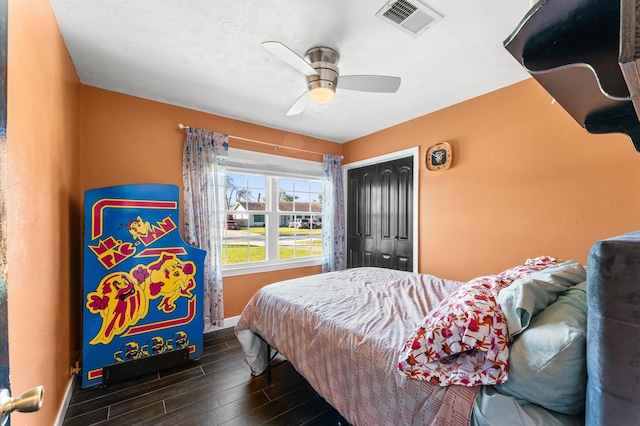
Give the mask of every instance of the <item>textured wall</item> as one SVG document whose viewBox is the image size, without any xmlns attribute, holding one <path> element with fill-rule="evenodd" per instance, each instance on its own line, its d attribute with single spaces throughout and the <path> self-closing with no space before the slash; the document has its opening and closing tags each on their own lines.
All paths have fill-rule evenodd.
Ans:
<svg viewBox="0 0 640 426">
<path fill-rule="evenodd" d="M 455 279 L 467 280 L 479 275 L 493 273 L 537 255 L 546 254 L 586 262 L 589 247 L 597 240 L 640 228 L 640 193 L 637 189 L 640 179 L 640 153 L 635 151 L 629 138 L 621 134 L 592 135 L 583 130 L 532 78 L 525 81 L 349 143 L 345 145 L 345 163 L 415 146 L 420 146 L 419 213 L 419 271 Z M 424 156 L 428 146 L 447 140 L 453 145 L 454 161 L 451 170 L 430 173 L 424 166 Z"/>
</svg>

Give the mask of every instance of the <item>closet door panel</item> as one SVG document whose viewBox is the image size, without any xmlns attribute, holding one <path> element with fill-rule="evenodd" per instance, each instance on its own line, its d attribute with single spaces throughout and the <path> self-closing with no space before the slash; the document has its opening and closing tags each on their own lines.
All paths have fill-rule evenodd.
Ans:
<svg viewBox="0 0 640 426">
<path fill-rule="evenodd" d="M 399 240 L 407 240 L 411 238 L 412 212 L 412 176 L 411 169 L 405 166 L 401 168 L 398 173 L 398 186 L 397 195 L 398 199 L 397 204 L 397 235 Z"/>
<path fill-rule="evenodd" d="M 395 242 L 395 253 L 398 259 L 398 269 L 405 270 L 412 270 L 413 266 L 413 228 L 412 230 L 414 209 L 413 202 L 413 171 L 410 164 L 403 164 L 398 168 L 396 176 L 397 176 L 397 217 L 396 222 L 397 238 Z M 405 267 L 400 265 L 405 263 Z"/>
<path fill-rule="evenodd" d="M 381 261 L 380 266 L 384 268 L 393 269 L 398 269 L 395 267 L 394 256 L 391 254 L 385 253 L 381 253 L 380 257 Z"/>
<path fill-rule="evenodd" d="M 377 181 L 375 171 L 365 171 L 362 176 L 361 185 L 361 192 L 363 195 L 361 203 L 361 219 L 363 226 L 363 232 L 360 241 L 362 253 L 366 259 L 363 266 L 379 266 L 379 251 L 376 231 L 379 227 L 379 218 L 377 212 L 380 190 L 376 187 Z"/>
<path fill-rule="evenodd" d="M 380 202 L 378 205 L 378 212 L 380 219 L 380 225 L 378 233 L 378 244 L 381 262 L 380 266 L 386 268 L 397 269 L 397 263 L 395 253 L 396 221 L 396 189 L 393 162 L 379 165 L 379 174 Z"/>
<path fill-rule="evenodd" d="M 362 254 L 362 262 L 361 266 L 365 267 L 369 267 L 378 266 L 375 261 L 374 257 L 375 257 L 373 253 L 369 251 L 363 251 Z"/>
<path fill-rule="evenodd" d="M 394 232 L 394 211 L 395 209 L 393 181 L 393 172 L 389 167 L 380 172 L 380 189 L 381 193 L 380 200 L 380 239 L 388 239 L 393 238 L 392 232 Z"/>
<path fill-rule="evenodd" d="M 400 256 L 399 258 L 398 256 L 398 265 L 397 269 L 399 270 L 406 271 L 413 271 L 412 266 L 411 258 L 408 258 Z"/>
<path fill-rule="evenodd" d="M 360 215 L 361 213 L 361 220 L 363 224 L 363 236 L 365 237 L 372 238 L 375 221 L 374 205 L 375 194 L 374 179 L 375 175 L 372 173 L 364 173 L 361 184 L 361 188 L 363 195 L 363 199 L 361 202 Z"/>
<path fill-rule="evenodd" d="M 362 225 L 360 220 L 361 216 L 360 212 L 361 208 L 360 197 L 361 199 L 360 182 L 360 173 L 358 169 L 348 171 L 347 202 L 347 210 L 349 213 L 347 219 L 347 235 L 348 267 L 358 267 L 363 266 L 362 255 L 360 249 L 360 238 Z"/>
</svg>

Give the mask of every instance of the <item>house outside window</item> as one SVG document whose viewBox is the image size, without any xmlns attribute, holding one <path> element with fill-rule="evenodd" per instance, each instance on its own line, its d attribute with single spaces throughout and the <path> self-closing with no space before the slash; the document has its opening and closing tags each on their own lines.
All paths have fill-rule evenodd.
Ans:
<svg viewBox="0 0 640 426">
<path fill-rule="evenodd" d="M 222 247 L 223 276 L 321 264 L 322 252 L 322 186 L 321 182 L 322 164 L 313 162 L 239 150 L 230 149 L 226 199 L 227 226 L 225 230 Z"/>
</svg>

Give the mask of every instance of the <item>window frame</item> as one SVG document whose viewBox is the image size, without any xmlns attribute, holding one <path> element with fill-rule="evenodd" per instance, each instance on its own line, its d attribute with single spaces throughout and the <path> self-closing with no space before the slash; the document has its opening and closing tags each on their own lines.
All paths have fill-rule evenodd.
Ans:
<svg viewBox="0 0 640 426">
<path fill-rule="evenodd" d="M 222 266 L 222 276 L 233 276 L 322 265 L 322 255 L 308 256 L 300 258 L 279 260 L 279 219 L 282 212 L 278 212 L 278 195 L 277 178 L 283 178 L 309 180 L 322 180 L 322 163 L 244 150 L 229 148 L 228 172 L 240 174 L 257 174 L 266 176 L 266 187 L 267 197 L 266 210 L 264 211 L 266 228 L 265 237 L 267 243 L 265 252 L 267 260 L 263 261 L 242 263 Z"/>
</svg>

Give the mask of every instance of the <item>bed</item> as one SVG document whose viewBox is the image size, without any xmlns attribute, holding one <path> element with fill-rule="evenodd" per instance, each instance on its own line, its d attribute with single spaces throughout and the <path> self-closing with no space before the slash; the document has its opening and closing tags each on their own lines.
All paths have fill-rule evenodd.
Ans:
<svg viewBox="0 0 640 426">
<path fill-rule="evenodd" d="M 533 425 L 636 424 L 640 416 L 640 307 L 640 287 L 636 282 L 640 272 L 640 232 L 596 243 L 591 251 L 587 268 L 572 260 L 562 261 L 546 256 L 529 259 L 506 270 L 462 283 L 429 275 L 377 268 L 356 268 L 285 281 L 262 287 L 247 304 L 236 326 L 236 334 L 242 346 L 245 358 L 254 376 L 266 373 L 271 354 L 276 350 L 352 425 L 487 425 L 528 424 Z"/>
</svg>

